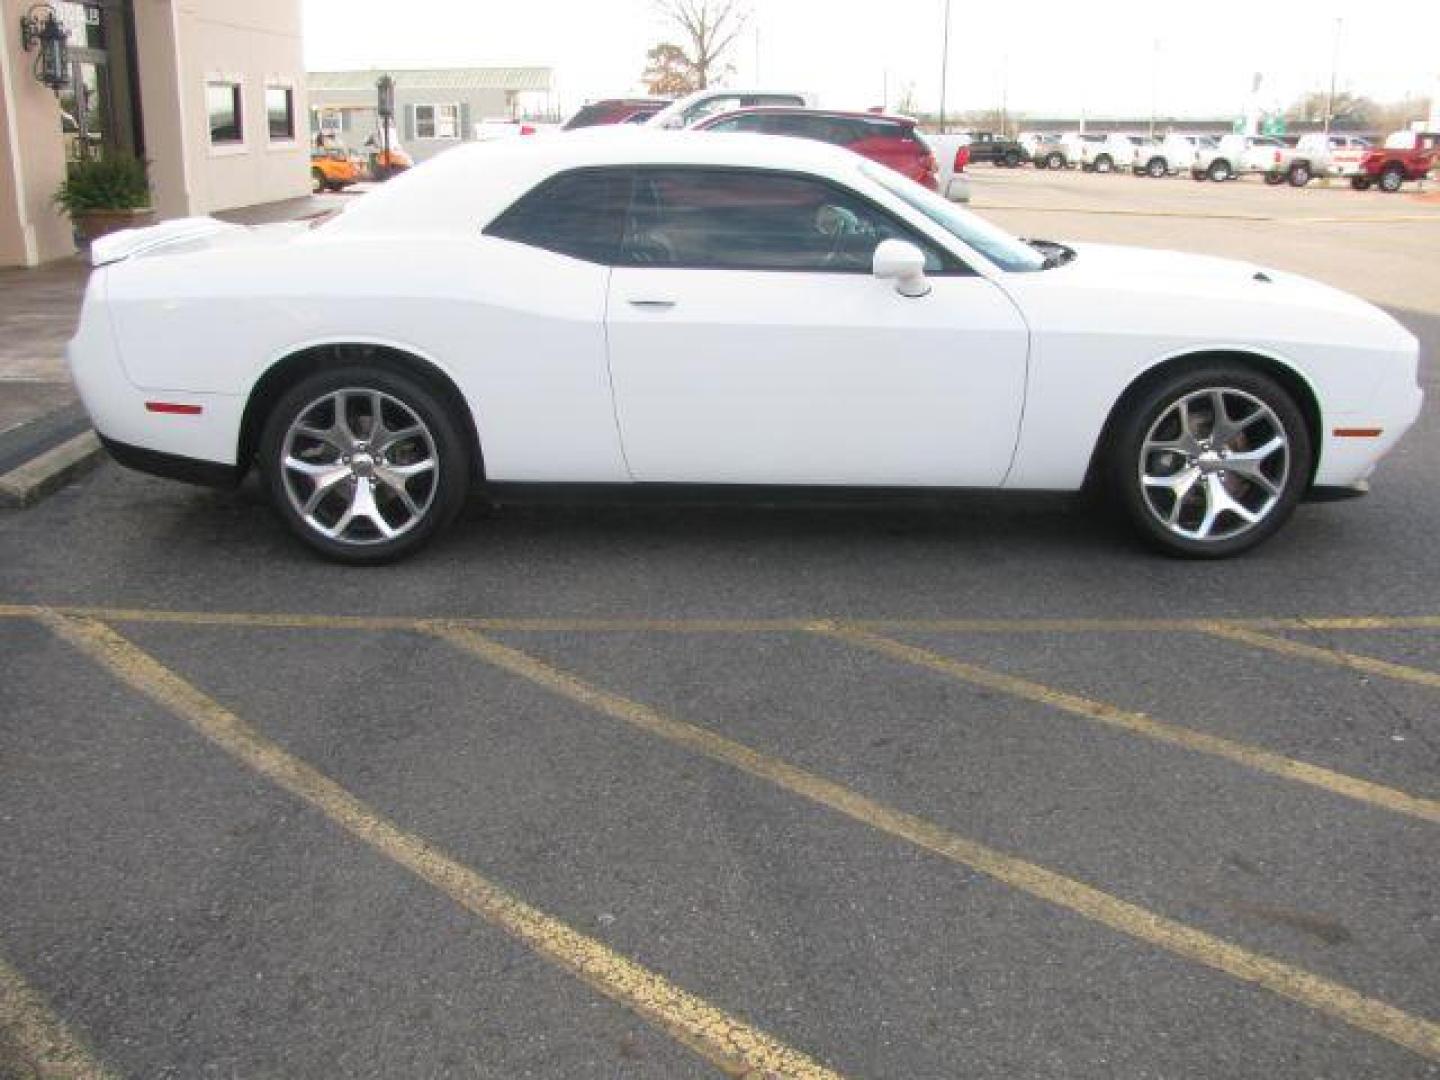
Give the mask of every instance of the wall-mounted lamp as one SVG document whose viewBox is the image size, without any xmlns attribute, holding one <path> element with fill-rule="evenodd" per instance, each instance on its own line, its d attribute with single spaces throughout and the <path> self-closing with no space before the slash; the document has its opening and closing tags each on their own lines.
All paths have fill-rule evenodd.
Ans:
<svg viewBox="0 0 1440 1080">
<path fill-rule="evenodd" d="M 39 3 L 32 6 L 20 19 L 22 51 L 38 50 L 32 70 L 36 80 L 50 88 L 57 95 L 70 83 L 68 45 L 69 32 L 59 20 L 55 11 L 49 4 Z"/>
</svg>

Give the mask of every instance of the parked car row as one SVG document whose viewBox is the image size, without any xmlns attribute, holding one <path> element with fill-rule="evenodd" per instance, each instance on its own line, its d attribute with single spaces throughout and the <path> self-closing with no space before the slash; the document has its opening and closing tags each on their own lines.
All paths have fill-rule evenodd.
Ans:
<svg viewBox="0 0 1440 1080">
<path fill-rule="evenodd" d="M 1016 144 L 1021 155 L 1039 169 L 1079 168 L 1100 173 L 1123 171 L 1156 178 L 1189 173 L 1195 180 L 1220 182 L 1257 174 L 1268 183 L 1304 187 L 1315 177 L 1348 178 L 1358 191 L 1374 185 L 1387 192 L 1398 191 L 1406 181 L 1419 181 L 1440 164 L 1440 132 L 1400 131 L 1388 137 L 1380 148 L 1355 135 L 1314 133 L 1303 135 L 1295 144 L 1274 136 L 1229 134 L 1218 137 L 1174 132 L 1154 140 L 1131 134 L 1023 133 Z M 984 145 L 992 145 L 994 137 L 981 133 Z"/>
<path fill-rule="evenodd" d="M 1354 135 L 1311 133 L 1292 143 L 1275 136 L 1228 134 L 1221 137 L 1172 131 L 1157 139 L 1129 133 L 1022 133 L 1014 140 L 987 130 L 924 135 L 912 118 L 875 111 L 865 113 L 818 109 L 810 93 L 778 90 L 760 91 L 709 88 L 672 102 L 650 98 L 616 98 L 589 103 L 562 125 L 565 130 L 608 124 L 642 124 L 648 127 L 713 131 L 756 131 L 813 139 L 847 147 L 957 201 L 968 201 L 967 165 L 980 162 L 1013 169 L 1028 162 L 1038 169 L 1080 169 L 1101 174 L 1123 172 L 1154 178 L 1190 174 L 1195 180 L 1220 182 L 1257 174 L 1268 183 L 1303 187 L 1316 177 L 1346 177 L 1358 191 L 1374 186 L 1392 193 L 1408 181 L 1419 181 L 1440 163 L 1440 134 L 1406 131 L 1393 134 L 1379 148 Z"/>
</svg>

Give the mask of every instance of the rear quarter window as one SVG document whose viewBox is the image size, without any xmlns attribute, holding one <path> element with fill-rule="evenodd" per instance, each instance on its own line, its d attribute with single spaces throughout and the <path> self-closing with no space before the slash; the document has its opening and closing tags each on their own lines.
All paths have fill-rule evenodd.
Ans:
<svg viewBox="0 0 1440 1080">
<path fill-rule="evenodd" d="M 618 260 L 621 239 L 629 204 L 632 182 L 628 169 L 587 169 L 560 174 L 542 182 L 510 206 L 484 230 L 485 234 L 595 263 L 613 266 Z"/>
</svg>

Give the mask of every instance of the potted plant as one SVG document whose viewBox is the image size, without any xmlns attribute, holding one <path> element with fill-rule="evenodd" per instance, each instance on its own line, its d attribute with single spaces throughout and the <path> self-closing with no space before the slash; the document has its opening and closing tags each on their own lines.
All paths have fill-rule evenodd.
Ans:
<svg viewBox="0 0 1440 1080">
<path fill-rule="evenodd" d="M 155 214 L 151 204 L 146 162 L 129 153 L 108 150 L 68 163 L 66 178 L 54 196 L 54 201 L 71 217 L 78 240 L 87 243 L 101 236 L 121 229 L 146 226 L 155 223 Z"/>
</svg>

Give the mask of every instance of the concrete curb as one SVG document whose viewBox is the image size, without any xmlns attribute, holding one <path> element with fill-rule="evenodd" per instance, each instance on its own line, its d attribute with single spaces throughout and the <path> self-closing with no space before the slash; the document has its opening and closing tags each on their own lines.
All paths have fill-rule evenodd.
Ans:
<svg viewBox="0 0 1440 1080">
<path fill-rule="evenodd" d="M 100 442 L 93 431 L 86 431 L 41 454 L 0 477 L 0 508 L 23 508 L 31 506 L 98 464 L 103 452 Z"/>
</svg>

